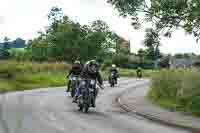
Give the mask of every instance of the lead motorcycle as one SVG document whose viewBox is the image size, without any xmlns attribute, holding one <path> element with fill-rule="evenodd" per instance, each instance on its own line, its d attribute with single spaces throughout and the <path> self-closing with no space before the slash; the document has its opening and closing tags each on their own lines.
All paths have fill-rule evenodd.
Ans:
<svg viewBox="0 0 200 133">
<path fill-rule="evenodd" d="M 78 104 L 77 102 L 80 111 L 84 111 L 82 112 L 87 113 L 90 107 L 92 107 L 93 104 L 95 104 L 95 99 L 97 95 L 98 91 L 97 93 L 96 82 L 96 80 L 83 80 L 82 82 L 81 80 L 80 91 L 80 96 L 78 98 L 78 102 L 77 100 Z"/>
</svg>

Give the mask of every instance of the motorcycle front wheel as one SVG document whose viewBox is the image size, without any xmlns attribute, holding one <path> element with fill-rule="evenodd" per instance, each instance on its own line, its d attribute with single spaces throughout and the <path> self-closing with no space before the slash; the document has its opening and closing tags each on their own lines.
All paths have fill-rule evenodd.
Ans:
<svg viewBox="0 0 200 133">
<path fill-rule="evenodd" d="M 83 113 L 88 113 L 89 107 L 88 105 L 84 105 L 84 107 L 82 109 Z"/>
</svg>

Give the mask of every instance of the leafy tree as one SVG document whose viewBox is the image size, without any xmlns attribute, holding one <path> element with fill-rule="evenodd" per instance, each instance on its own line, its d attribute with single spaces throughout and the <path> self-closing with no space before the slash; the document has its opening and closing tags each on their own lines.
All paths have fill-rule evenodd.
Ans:
<svg viewBox="0 0 200 133">
<path fill-rule="evenodd" d="M 145 62 L 144 61 L 144 59 L 146 55 L 146 51 L 142 49 L 140 49 L 138 50 L 138 54 L 140 62 L 141 63 Z"/>
<path fill-rule="evenodd" d="M 3 46 L 0 50 L 1 54 L 3 58 L 8 58 L 10 55 L 8 50 L 10 49 L 9 42 L 10 39 L 7 37 L 4 38 Z"/>
<path fill-rule="evenodd" d="M 115 33 L 111 31 L 110 32 L 109 26 L 106 24 L 107 23 L 101 20 L 97 20 L 93 22 L 92 21 L 91 27 L 92 31 L 98 33 L 100 38 L 101 35 L 101 42 L 102 47 L 106 53 L 109 53 L 110 49 L 110 48 L 114 48 L 115 50 L 116 45 L 118 42 L 119 36 Z"/>
<path fill-rule="evenodd" d="M 121 54 L 114 55 L 112 60 L 114 61 L 112 62 L 118 66 L 123 67 L 129 63 L 129 61 L 128 56 L 120 53 Z"/>
<path fill-rule="evenodd" d="M 151 28 L 147 29 L 146 28 L 146 33 L 144 43 L 144 47 L 145 45 L 148 49 L 147 50 L 147 55 L 148 59 L 154 60 L 160 58 L 161 55 L 159 49 L 160 44 L 160 40 L 158 32 L 154 30 Z"/>
<path fill-rule="evenodd" d="M 95 20 L 97 21 L 93 21 L 91 25 L 92 30 L 96 32 L 108 33 L 109 31 L 109 26 L 106 24 L 107 23 L 101 20 Z"/>
<path fill-rule="evenodd" d="M 26 50 L 31 54 L 31 59 L 39 61 L 42 61 L 47 60 L 48 56 L 47 51 L 48 50 L 47 47 L 45 40 L 40 39 L 42 38 L 38 38 L 36 39 L 35 39 L 31 41 L 29 41 L 27 45 L 28 45 Z"/>
<path fill-rule="evenodd" d="M 192 58 L 192 55 L 188 53 L 185 53 L 183 54 L 184 58 L 188 59 Z"/>
<path fill-rule="evenodd" d="M 194 62 L 193 65 L 195 67 L 200 68 L 200 62 Z"/>
<path fill-rule="evenodd" d="M 165 57 L 161 58 L 158 65 L 162 68 L 169 68 L 170 66 L 169 61 L 170 63 L 170 55 L 166 55 L 168 56 L 163 56 Z"/>
<path fill-rule="evenodd" d="M 180 53 L 178 53 L 174 55 L 174 57 L 180 59 L 180 58 L 184 58 L 184 55 Z"/>
<path fill-rule="evenodd" d="M 101 57 L 101 61 L 105 57 L 106 57 L 109 50 L 113 45 L 110 41 L 116 41 L 112 38 L 111 34 L 115 34 L 109 30 L 109 28 L 105 22 L 100 20 L 94 21 L 90 26 L 84 25 L 83 26 L 70 20 L 67 16 L 63 15 L 62 11 L 63 10 L 57 7 L 53 7 L 50 11 L 49 15 L 48 16 L 50 23 L 49 27 L 47 28 L 45 32 L 39 32 L 39 37 L 29 42 L 27 49 L 31 54 L 32 52 L 32 59 L 41 61 L 44 60 L 64 60 L 70 62 L 72 62 L 77 59 L 84 61 L 89 59 L 93 59 L 96 55 L 97 56 Z"/>
<path fill-rule="evenodd" d="M 188 59 L 197 58 L 197 55 L 193 53 L 178 53 L 174 55 L 174 57 L 179 59 L 183 58 Z"/>
<path fill-rule="evenodd" d="M 56 6 L 55 6 L 53 7 L 52 7 L 48 15 L 48 19 L 54 22 L 57 21 L 58 21 L 63 17 L 63 13 L 62 9 Z"/>
<path fill-rule="evenodd" d="M 111 36 L 109 38 L 116 44 L 113 46 L 115 49 L 119 49 L 118 46 L 120 45 L 118 45 L 121 39 L 116 33 L 110 32 L 109 36 Z"/>
<path fill-rule="evenodd" d="M 145 15 L 145 21 L 150 22 L 152 22 L 153 26 L 153 28 L 159 32 L 159 36 L 161 34 L 170 37 L 172 32 L 174 28 L 180 28 L 178 27 L 184 28 L 186 32 L 194 35 L 197 39 L 197 41 L 200 37 L 200 1 L 198 0 L 108 0 L 108 3 L 112 4 L 119 12 L 122 17 L 131 16 L 132 18 L 133 27 L 134 26 L 141 24 L 141 18 L 138 16 L 142 14 L 141 13 Z"/>
<path fill-rule="evenodd" d="M 9 40 L 11 40 L 7 37 L 4 37 L 3 49 L 6 51 L 9 49 Z"/>
</svg>

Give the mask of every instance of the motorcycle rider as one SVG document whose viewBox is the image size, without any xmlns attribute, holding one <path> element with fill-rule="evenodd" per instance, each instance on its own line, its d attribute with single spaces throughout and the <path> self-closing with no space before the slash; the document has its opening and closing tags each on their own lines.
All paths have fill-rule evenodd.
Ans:
<svg viewBox="0 0 200 133">
<path fill-rule="evenodd" d="M 109 83 L 111 80 L 111 73 L 114 73 L 115 75 L 115 77 L 114 77 L 117 85 L 117 79 L 119 76 L 117 68 L 115 64 L 112 64 L 112 65 L 109 70 Z"/>
<path fill-rule="evenodd" d="M 99 71 L 99 65 L 95 60 L 91 60 L 87 62 L 86 62 L 81 73 L 80 78 L 81 76 L 81 80 L 82 82 L 84 81 L 86 82 L 90 80 L 97 80 L 101 88 L 103 89 L 103 81 L 101 75 Z M 78 87 L 75 95 L 75 96 L 73 100 L 73 102 L 77 102 L 78 95 L 79 97 L 80 95 L 82 86 L 80 83 L 79 89 Z M 96 97 L 98 93 L 98 91 L 96 87 L 95 89 L 95 99 L 92 104 L 92 107 L 95 107 L 95 103 Z"/>
<path fill-rule="evenodd" d="M 82 70 L 82 66 L 80 62 L 81 61 L 76 60 L 74 63 L 73 65 L 72 63 L 72 67 L 67 76 L 69 79 L 68 83 L 67 87 L 68 85 L 66 92 L 69 92 L 70 91 L 70 87 L 71 83 L 70 76 L 72 76 L 73 75 L 78 77 L 80 74 Z"/>
<path fill-rule="evenodd" d="M 142 76 L 142 70 L 139 66 L 136 71 L 138 79 L 139 78 L 143 77 Z"/>
</svg>

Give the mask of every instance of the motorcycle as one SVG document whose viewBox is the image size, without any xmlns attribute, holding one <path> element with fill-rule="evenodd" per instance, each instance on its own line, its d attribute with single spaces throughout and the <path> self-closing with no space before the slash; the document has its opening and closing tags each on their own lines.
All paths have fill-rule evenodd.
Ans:
<svg viewBox="0 0 200 133">
<path fill-rule="evenodd" d="M 81 92 L 80 96 L 79 96 L 77 101 L 78 103 L 79 110 L 85 112 L 83 113 L 87 113 L 89 109 L 95 101 L 95 97 L 97 96 L 96 81 L 97 80 L 83 80 L 82 82 L 81 80 L 81 84 L 80 88 L 81 86 L 80 92 Z"/>
<path fill-rule="evenodd" d="M 113 71 L 110 75 L 109 79 L 110 77 L 109 81 L 110 80 L 109 84 L 110 82 L 110 87 L 114 87 L 115 85 L 116 83 L 117 85 L 116 76 L 116 75 Z"/>
<path fill-rule="evenodd" d="M 142 72 L 137 72 L 137 76 L 138 78 L 142 78 Z"/>
<path fill-rule="evenodd" d="M 70 89 L 71 97 L 74 97 L 76 90 L 76 89 L 79 85 L 78 77 L 73 75 L 71 77 L 70 75 L 71 84 L 70 85 Z"/>
</svg>

